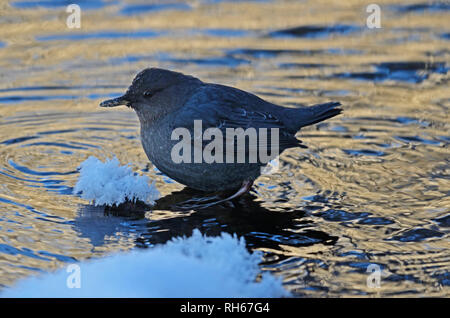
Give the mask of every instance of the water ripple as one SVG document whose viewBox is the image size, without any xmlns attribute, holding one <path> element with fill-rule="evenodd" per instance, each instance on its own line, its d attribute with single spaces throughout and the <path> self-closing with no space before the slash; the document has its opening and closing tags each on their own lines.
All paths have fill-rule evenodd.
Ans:
<svg viewBox="0 0 450 318">
<path fill-rule="evenodd" d="M 263 251 L 262 269 L 283 276 L 284 285 L 297 296 L 317 297 L 382 296 L 413 296 L 446 297 L 449 284 L 449 187 L 448 78 L 448 31 L 439 17 L 448 12 L 448 5 L 441 1 L 403 4 L 387 1 L 382 31 L 362 27 L 361 17 L 367 4 L 357 0 L 353 6 L 336 1 L 324 8 L 320 2 L 203 0 L 186 4 L 176 1 L 129 2 L 123 1 L 77 1 L 83 10 L 82 23 L 90 29 L 61 30 L 65 20 L 55 21 L 55 12 L 63 13 L 68 1 L 14 1 L 6 7 L 0 37 L 0 155 L 0 287 L 10 286 L 23 277 L 65 266 L 70 262 L 136 248 L 144 248 L 166 242 L 176 236 L 189 236 L 195 228 L 207 235 L 218 235 L 223 232 L 234 233 L 246 239 L 248 249 Z M 257 94 L 271 102 L 296 108 L 336 100 L 343 104 L 344 114 L 320 124 L 304 128 L 296 135 L 308 149 L 290 149 L 281 155 L 278 171 L 257 179 L 250 193 L 237 200 L 205 209 L 179 209 L 191 202 L 204 202 L 209 195 L 185 188 L 156 169 L 148 160 L 140 144 L 138 119 L 130 109 L 99 109 L 100 100 L 122 95 L 139 69 L 152 66 L 168 68 L 195 75 L 205 81 L 231 85 Z M 129 204 L 118 207 L 96 207 L 71 193 L 78 177 L 77 166 L 91 155 L 103 159 L 117 156 L 122 164 L 130 163 L 134 171 L 144 173 L 154 180 L 162 195 L 154 207 Z M 378 265 L 382 271 L 382 288 L 374 290 L 366 286 L 369 265 Z M 415 15 L 414 24 L 406 15 Z M 298 12 L 304 13 L 300 23 Z"/>
</svg>

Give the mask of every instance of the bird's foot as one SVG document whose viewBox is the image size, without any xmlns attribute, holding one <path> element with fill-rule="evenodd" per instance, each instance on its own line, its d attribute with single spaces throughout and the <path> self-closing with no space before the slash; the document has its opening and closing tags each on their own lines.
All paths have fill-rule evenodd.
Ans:
<svg viewBox="0 0 450 318">
<path fill-rule="evenodd" d="M 253 184 L 253 181 L 244 181 L 238 191 L 232 195 L 224 199 L 209 202 L 207 202 L 218 198 L 217 196 L 209 197 L 201 199 L 202 200 L 194 199 L 188 200 L 177 206 L 181 209 L 186 210 L 197 209 L 201 209 L 208 208 L 215 205 L 230 201 L 241 196 L 246 193 L 250 190 Z M 198 201 L 203 201 L 202 203 L 196 204 L 189 204 L 189 202 L 200 202 Z"/>
</svg>

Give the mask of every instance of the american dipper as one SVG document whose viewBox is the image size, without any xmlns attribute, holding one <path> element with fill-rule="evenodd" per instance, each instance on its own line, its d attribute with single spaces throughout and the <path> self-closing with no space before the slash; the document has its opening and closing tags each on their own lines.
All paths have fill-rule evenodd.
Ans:
<svg viewBox="0 0 450 318">
<path fill-rule="evenodd" d="M 150 161 L 162 172 L 173 179 L 192 188 L 204 191 L 238 190 L 231 198 L 238 196 L 249 190 L 253 182 L 261 173 L 261 167 L 267 164 L 267 160 L 249 160 L 251 153 L 258 153 L 261 147 L 266 147 L 267 153 L 280 153 L 286 149 L 294 147 L 304 147 L 294 135 L 303 127 L 314 124 L 335 116 L 342 112 L 339 101 L 299 108 L 288 108 L 270 103 L 250 93 L 228 86 L 204 82 L 192 76 L 159 68 L 148 68 L 137 74 L 131 85 L 123 96 L 101 102 L 100 107 L 111 107 L 125 105 L 135 110 L 140 121 L 142 145 Z M 227 136 L 228 129 L 253 129 L 258 141 L 252 140 L 249 145 L 238 147 L 236 138 Z M 174 149 L 181 138 L 173 137 L 173 131 L 178 128 L 184 128 L 189 134 L 183 135 L 193 147 L 182 148 L 184 161 L 174 160 Z M 200 148 L 209 147 L 210 154 L 216 155 L 216 161 L 195 159 L 195 150 L 200 137 Z M 208 139 L 202 134 L 209 128 L 215 128 L 214 133 L 222 132 L 222 147 L 211 147 L 208 143 L 221 137 L 218 133 Z M 236 159 L 243 151 L 245 160 L 240 162 Z M 200 134 L 194 129 L 201 123 Z M 233 155 L 230 161 L 225 160 L 227 155 Z M 244 140 L 250 140 L 251 132 Z M 231 143 L 231 148 L 226 147 Z"/>
</svg>

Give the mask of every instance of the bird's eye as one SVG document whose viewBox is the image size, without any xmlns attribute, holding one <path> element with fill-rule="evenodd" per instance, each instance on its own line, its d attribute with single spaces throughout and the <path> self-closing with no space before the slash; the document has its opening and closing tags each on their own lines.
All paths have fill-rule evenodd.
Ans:
<svg viewBox="0 0 450 318">
<path fill-rule="evenodd" d="M 143 92 L 143 96 L 146 97 L 151 97 L 155 95 L 155 94 L 160 92 L 164 90 L 163 88 L 152 88 L 151 92 L 150 90 L 148 90 Z"/>
</svg>

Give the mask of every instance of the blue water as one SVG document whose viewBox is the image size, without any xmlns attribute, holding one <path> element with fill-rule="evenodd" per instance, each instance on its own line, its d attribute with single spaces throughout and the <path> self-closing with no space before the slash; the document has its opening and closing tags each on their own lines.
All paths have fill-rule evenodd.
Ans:
<svg viewBox="0 0 450 318">
<path fill-rule="evenodd" d="M 82 29 L 65 28 L 65 9 L 69 1 L 44 1 L 14 1 L 4 7 L 5 16 L 12 21 L 0 29 L 0 221 L 0 288 L 6 288 L 29 276 L 63 267 L 67 264 L 132 249 L 149 248 L 178 236 L 189 236 L 195 228 L 208 236 L 228 232 L 245 238 L 248 249 L 263 251 L 261 269 L 283 277 L 285 287 L 298 297 L 402 296 L 407 297 L 444 297 L 449 295 L 449 168 L 448 73 L 449 5 L 444 2 L 409 2 L 391 1 L 381 4 L 382 30 L 370 29 L 365 26 L 367 2 L 359 1 L 350 6 L 342 1 L 325 5 L 312 1 L 237 1 L 203 0 L 195 2 L 163 1 L 77 1 L 82 10 Z M 122 95 L 138 71 L 155 66 L 191 74 L 205 81 L 229 85 L 252 92 L 271 102 L 290 107 L 300 107 L 330 101 L 341 101 L 344 111 L 342 115 L 302 130 L 297 136 L 307 148 L 286 150 L 280 157 L 280 171 L 257 179 L 250 193 L 235 201 L 203 209 L 195 208 L 195 204 L 210 201 L 212 195 L 188 189 L 163 174 L 150 163 L 140 145 L 139 124 L 134 113 L 127 109 L 100 109 L 100 101 Z M 154 181 L 162 196 L 153 207 L 129 204 L 117 207 L 96 206 L 71 193 L 79 175 L 78 165 L 90 156 L 106 159 L 116 155 L 122 164 L 129 163 L 134 171 L 148 175 Z M 380 289 L 372 289 L 366 284 L 369 267 L 372 263 L 384 270 Z"/>
</svg>

